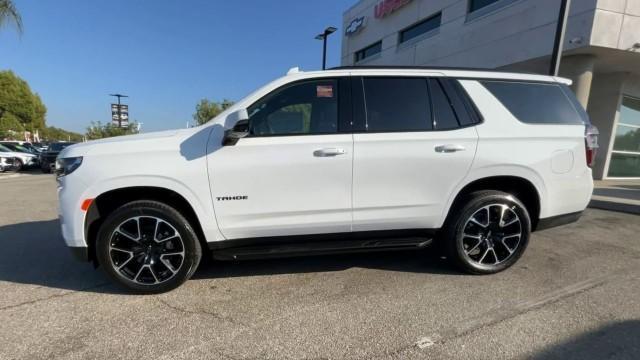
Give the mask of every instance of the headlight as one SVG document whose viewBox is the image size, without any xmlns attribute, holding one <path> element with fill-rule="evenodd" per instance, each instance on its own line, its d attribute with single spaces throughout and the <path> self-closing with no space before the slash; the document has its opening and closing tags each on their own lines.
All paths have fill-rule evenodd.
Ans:
<svg viewBox="0 0 640 360">
<path fill-rule="evenodd" d="M 69 158 L 57 158 L 55 165 L 55 172 L 58 177 L 65 176 L 71 173 L 77 169 L 82 163 L 83 157 L 71 157 Z"/>
</svg>

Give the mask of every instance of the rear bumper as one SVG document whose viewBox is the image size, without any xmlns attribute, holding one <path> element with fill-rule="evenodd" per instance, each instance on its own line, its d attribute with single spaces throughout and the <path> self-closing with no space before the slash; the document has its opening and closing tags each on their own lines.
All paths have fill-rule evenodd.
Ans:
<svg viewBox="0 0 640 360">
<path fill-rule="evenodd" d="M 572 223 L 578 221 L 584 211 L 582 211 L 572 213 L 559 215 L 546 218 L 539 219 L 538 223 L 534 231 L 544 230 L 547 229 Z"/>
</svg>

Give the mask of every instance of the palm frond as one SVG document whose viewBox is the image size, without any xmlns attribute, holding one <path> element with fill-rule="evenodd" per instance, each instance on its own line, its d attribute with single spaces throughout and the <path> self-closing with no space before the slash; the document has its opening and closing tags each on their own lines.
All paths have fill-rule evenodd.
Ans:
<svg viewBox="0 0 640 360">
<path fill-rule="evenodd" d="M 15 25 L 18 32 L 22 34 L 23 30 L 22 19 L 17 9 L 11 0 L 0 0 L 0 28 L 8 23 L 12 23 Z"/>
</svg>

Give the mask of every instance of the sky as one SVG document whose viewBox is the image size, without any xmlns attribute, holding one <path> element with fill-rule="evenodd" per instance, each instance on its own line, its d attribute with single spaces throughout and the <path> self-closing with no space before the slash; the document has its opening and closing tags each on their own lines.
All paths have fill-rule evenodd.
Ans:
<svg viewBox="0 0 640 360">
<path fill-rule="evenodd" d="M 185 127 L 192 117 L 196 104 L 201 98 L 238 100 L 257 88 L 286 73 L 289 68 L 298 66 L 303 70 L 318 70 L 321 66 L 322 42 L 313 38 L 327 26 L 341 27 L 341 15 L 357 0 L 66 0 L 13 0 L 23 19 L 24 32 L 20 37 L 12 27 L 0 28 L 0 70 L 11 70 L 30 84 L 31 88 L 41 96 L 48 109 L 47 125 L 83 133 L 92 121 L 108 122 L 111 118 L 110 104 L 114 99 L 107 95 L 116 92 L 131 96 L 122 103 L 129 104 L 129 119 L 143 123 L 142 132 Z M 329 37 L 327 67 L 339 65 L 341 35 L 337 33 Z"/>
</svg>

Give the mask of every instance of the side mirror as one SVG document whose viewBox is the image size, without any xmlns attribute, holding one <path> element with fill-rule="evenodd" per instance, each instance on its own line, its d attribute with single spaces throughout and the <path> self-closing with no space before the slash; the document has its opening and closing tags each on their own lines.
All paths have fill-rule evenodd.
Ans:
<svg viewBox="0 0 640 360">
<path fill-rule="evenodd" d="M 228 129 L 230 128 L 234 128 L 237 123 L 244 120 L 248 120 L 249 116 L 247 110 L 247 109 L 242 108 L 244 109 L 239 109 L 233 112 L 228 115 L 227 116 L 225 120 L 225 128 Z"/>
<path fill-rule="evenodd" d="M 249 120 L 240 120 L 234 125 L 233 129 L 225 131 L 225 135 L 223 139 L 223 146 L 231 146 L 235 145 L 238 141 L 240 139 L 247 136 L 249 133 Z"/>
</svg>

